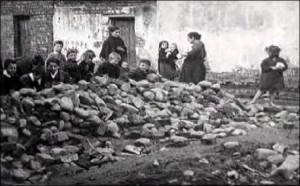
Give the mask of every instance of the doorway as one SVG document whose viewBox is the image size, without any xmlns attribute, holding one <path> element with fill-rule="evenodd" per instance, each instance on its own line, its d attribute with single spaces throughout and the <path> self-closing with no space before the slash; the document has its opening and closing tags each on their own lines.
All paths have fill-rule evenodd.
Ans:
<svg viewBox="0 0 300 186">
<path fill-rule="evenodd" d="M 121 32 L 120 35 L 120 36 L 123 40 L 127 49 L 127 59 L 130 68 L 136 68 L 137 64 L 136 63 L 136 59 L 135 40 L 135 26 L 134 28 L 135 22 L 134 17 L 110 17 L 110 20 L 111 24 L 119 27 Z"/>
<path fill-rule="evenodd" d="M 16 16 L 14 17 L 15 25 L 14 23 L 15 31 L 15 55 L 16 58 L 20 57 L 24 57 L 30 55 L 30 47 L 31 39 L 29 23 L 30 18 L 29 16 L 19 15 L 21 16 Z"/>
</svg>

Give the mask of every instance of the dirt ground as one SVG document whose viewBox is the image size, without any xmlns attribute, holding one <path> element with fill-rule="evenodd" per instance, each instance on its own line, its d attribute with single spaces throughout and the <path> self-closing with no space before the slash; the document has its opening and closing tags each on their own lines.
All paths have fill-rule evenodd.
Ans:
<svg viewBox="0 0 300 186">
<path fill-rule="evenodd" d="M 79 169 L 77 171 L 71 167 L 67 168 L 61 165 L 55 168 L 60 170 L 58 174 L 52 176 L 47 185 L 102 185 L 110 184 L 127 185 L 131 184 L 138 185 L 185 184 L 199 185 L 218 184 L 252 184 L 257 185 L 260 181 L 265 180 L 272 181 L 279 185 L 299 185 L 299 171 L 292 181 L 285 181 L 281 176 L 267 178 L 263 176 L 265 174 L 254 173 L 245 169 L 240 165 L 245 164 L 254 169 L 263 172 L 260 167 L 258 162 L 253 159 L 253 154 L 255 149 L 260 147 L 267 148 L 271 148 L 274 143 L 282 143 L 290 149 L 299 151 L 299 129 L 289 130 L 284 129 L 280 126 L 270 128 L 259 128 L 250 132 L 243 136 L 219 138 L 216 145 L 204 145 L 199 141 L 192 141 L 189 145 L 182 147 L 166 147 L 167 144 L 157 143 L 150 154 L 141 156 L 135 155 L 119 162 L 105 164 L 100 167 L 96 166 L 92 167 L 88 170 Z M 221 144 L 227 141 L 237 141 L 241 143 L 241 147 L 234 149 L 226 150 Z M 225 173 L 231 170 L 235 170 L 240 174 L 239 179 L 228 179 Z M 193 180 L 186 178 L 182 173 L 186 170 L 190 170 L 194 172 Z M 129 141 L 112 140 L 113 145 L 120 146 L 125 145 Z M 201 158 L 206 158 L 209 162 L 209 164 L 198 163 Z M 232 156 L 233 152 L 240 152 L 239 157 Z M 156 159 L 160 165 L 154 167 L 153 163 Z M 164 146 L 166 150 L 161 150 Z M 216 174 L 211 174 L 215 171 Z"/>
</svg>

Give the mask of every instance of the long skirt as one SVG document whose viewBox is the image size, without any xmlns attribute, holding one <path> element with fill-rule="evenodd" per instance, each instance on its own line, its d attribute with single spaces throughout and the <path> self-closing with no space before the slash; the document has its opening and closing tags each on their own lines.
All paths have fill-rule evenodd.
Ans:
<svg viewBox="0 0 300 186">
<path fill-rule="evenodd" d="M 183 64 L 180 76 L 180 82 L 192 83 L 197 84 L 201 81 L 205 80 L 206 69 L 204 64 L 203 61 L 187 59 L 185 59 Z"/>
</svg>

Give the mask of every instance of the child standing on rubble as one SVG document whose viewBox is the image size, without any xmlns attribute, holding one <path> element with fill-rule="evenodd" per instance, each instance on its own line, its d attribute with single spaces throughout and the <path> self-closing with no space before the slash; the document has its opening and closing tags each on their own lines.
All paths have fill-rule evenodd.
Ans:
<svg viewBox="0 0 300 186">
<path fill-rule="evenodd" d="M 65 65 L 64 66 L 63 70 L 69 74 L 71 78 L 71 83 L 77 83 L 80 79 L 79 65 L 78 64 L 76 59 L 77 57 L 78 50 L 76 49 L 69 49 L 67 52 L 67 60 Z"/>
<path fill-rule="evenodd" d="M 47 70 L 45 76 L 42 80 L 42 84 L 43 84 L 45 88 L 51 88 L 52 86 L 53 85 L 61 83 L 70 83 L 71 79 L 69 74 L 60 69 L 59 64 L 60 66 L 60 62 L 58 59 L 54 58 L 49 58 L 46 62 L 47 66 Z"/>
<path fill-rule="evenodd" d="M 179 76 L 178 70 L 179 70 L 176 64 L 176 62 L 178 59 L 177 55 L 179 54 L 178 48 L 176 43 L 171 43 L 169 48 L 165 51 L 168 53 L 166 55 L 167 59 L 166 59 L 168 67 L 169 68 L 166 68 L 166 75 L 168 79 L 173 80 L 178 76 Z"/>
<path fill-rule="evenodd" d="M 278 92 L 284 88 L 284 82 L 283 73 L 286 69 L 287 71 L 288 66 L 286 62 L 283 58 L 279 57 L 279 54 L 281 50 L 278 46 L 271 45 L 265 49 L 269 56 L 269 57 L 263 60 L 261 64 L 261 73 L 259 89 L 256 93 L 253 99 L 249 104 L 254 104 L 261 95 L 267 91 L 269 91 L 269 102 L 270 106 L 277 106 L 273 103 L 274 97 L 274 93 Z"/>
</svg>

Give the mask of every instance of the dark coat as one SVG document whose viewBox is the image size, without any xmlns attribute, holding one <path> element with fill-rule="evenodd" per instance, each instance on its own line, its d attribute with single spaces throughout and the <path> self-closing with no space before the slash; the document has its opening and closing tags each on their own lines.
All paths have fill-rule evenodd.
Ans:
<svg viewBox="0 0 300 186">
<path fill-rule="evenodd" d="M 127 56 L 127 47 L 126 47 L 124 42 L 120 37 L 116 37 L 110 36 L 104 41 L 101 52 L 100 53 L 100 57 L 105 59 L 108 60 L 108 57 L 111 52 L 117 52 L 121 57 L 121 61 L 119 63 L 120 66 L 122 61 L 126 60 Z M 126 52 L 120 51 L 118 51 L 117 48 L 118 46 L 122 47 L 125 51 Z"/>
<path fill-rule="evenodd" d="M 176 79 L 175 78 L 178 74 L 176 70 L 176 65 L 175 63 L 178 58 L 177 59 L 177 54 L 180 52 L 177 49 L 172 52 L 170 53 L 172 54 L 167 55 L 166 62 L 164 67 L 165 73 L 165 78 L 172 80 Z"/>
<path fill-rule="evenodd" d="M 276 60 L 275 61 L 270 58 L 267 58 L 262 61 L 261 66 L 261 71 L 262 69 L 260 80 L 260 86 L 259 86 L 261 91 L 269 91 L 271 92 L 278 91 L 284 88 L 284 80 L 283 73 L 286 69 L 287 71 L 288 66 L 286 62 L 283 58 L 278 57 L 274 59 Z M 276 66 L 277 62 L 278 64 L 279 62 L 283 63 L 286 66 L 282 69 L 274 70 L 271 69 L 272 66 Z"/>
<path fill-rule="evenodd" d="M 30 74 L 24 74 L 24 75 L 20 77 L 20 81 L 22 88 L 29 88 L 37 90 L 35 91 L 40 91 L 44 88 L 42 82 L 42 80 L 40 84 L 37 80 L 32 80 L 30 76 L 28 75 Z"/>
<path fill-rule="evenodd" d="M 76 61 L 67 60 L 64 66 L 63 71 L 69 74 L 71 78 L 71 83 L 77 83 L 80 79 L 80 71 L 79 66 Z"/>
<path fill-rule="evenodd" d="M 19 80 L 19 77 L 17 75 L 10 77 L 5 76 L 7 75 L 2 74 L 0 78 L 0 84 L 1 88 L 0 91 L 0 95 L 6 95 L 10 94 L 11 91 L 15 90 L 19 90 L 21 86 L 21 84 Z"/>
<path fill-rule="evenodd" d="M 20 77 L 25 74 L 27 74 L 31 72 L 32 72 L 32 66 L 33 68 L 32 59 L 31 57 L 24 57 L 22 58 L 17 60 L 17 75 Z"/>
<path fill-rule="evenodd" d="M 95 74 L 95 75 L 102 76 L 106 74 L 111 78 L 115 78 L 115 79 L 119 78 L 120 74 L 120 66 L 116 65 L 114 65 L 108 62 L 105 62 L 100 65 L 99 66 L 96 73 Z"/>
<path fill-rule="evenodd" d="M 53 80 L 50 74 L 50 72 L 46 72 L 46 73 L 42 79 L 42 85 L 46 88 L 51 88 L 52 86 L 53 85 L 61 83 L 69 83 L 71 82 L 71 78 L 69 74 L 61 70 L 58 70 L 58 73 L 54 79 Z"/>
<path fill-rule="evenodd" d="M 131 69 L 127 68 L 120 67 L 120 74 L 119 79 L 126 81 L 128 80 L 128 75 L 130 71 L 130 70 Z"/>
<path fill-rule="evenodd" d="M 157 73 L 153 70 L 149 69 L 145 72 L 143 71 L 139 68 L 136 69 L 128 73 L 128 78 L 132 79 L 136 81 L 140 81 L 147 78 L 147 75 L 153 73 Z"/>
<path fill-rule="evenodd" d="M 59 65 L 62 70 L 66 62 L 66 58 L 64 54 L 60 53 L 55 53 L 53 52 L 49 54 L 47 58 L 47 59 L 52 58 L 55 58 L 59 60 L 60 61 L 60 65 Z M 47 60 L 44 62 L 46 63 Z M 46 68 L 46 64 L 45 65 Z"/>
<path fill-rule="evenodd" d="M 192 82 L 192 83 L 196 84 L 201 81 L 205 80 L 205 75 L 206 71 L 205 67 L 204 62 L 206 55 L 206 53 L 204 45 L 200 40 L 198 40 L 193 44 L 192 49 L 190 52 L 188 52 L 187 56 L 183 63 L 182 70 L 180 76 L 180 81 L 188 83 Z"/>
<path fill-rule="evenodd" d="M 95 64 L 91 62 L 92 63 L 88 63 L 84 61 L 83 61 L 79 64 L 79 68 L 80 78 L 82 80 L 89 81 L 91 77 L 93 77 L 95 66 Z"/>
</svg>

